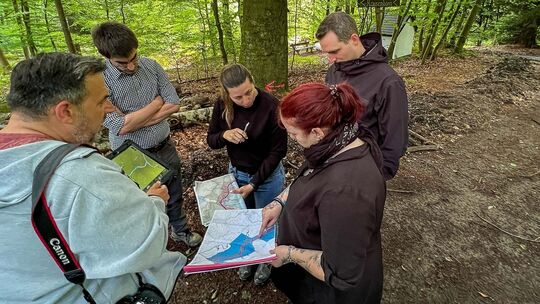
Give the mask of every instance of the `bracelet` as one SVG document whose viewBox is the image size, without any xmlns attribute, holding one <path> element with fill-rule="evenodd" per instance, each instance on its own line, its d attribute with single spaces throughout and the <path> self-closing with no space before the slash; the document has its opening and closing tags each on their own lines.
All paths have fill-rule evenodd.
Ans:
<svg viewBox="0 0 540 304">
<path fill-rule="evenodd" d="M 285 261 L 285 264 L 291 263 L 295 263 L 296 262 L 292 259 L 291 254 L 291 252 L 294 247 L 295 246 L 290 245 L 288 246 L 287 257 Z"/>
<path fill-rule="evenodd" d="M 279 198 L 277 197 L 275 198 L 271 201 L 275 201 L 281 205 L 282 209 L 282 211 L 285 207 L 285 203 Z"/>
<path fill-rule="evenodd" d="M 280 206 L 281 204 L 281 209 L 279 215 L 281 215 L 285 207 L 285 206 L 284 202 L 280 199 L 276 197 L 277 198 L 275 198 L 270 202 L 274 202 L 274 201 L 278 203 Z"/>
</svg>

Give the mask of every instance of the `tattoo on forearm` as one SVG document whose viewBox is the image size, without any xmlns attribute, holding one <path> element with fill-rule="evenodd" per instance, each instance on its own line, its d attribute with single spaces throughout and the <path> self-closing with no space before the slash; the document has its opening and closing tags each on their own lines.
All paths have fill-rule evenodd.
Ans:
<svg viewBox="0 0 540 304">
<path fill-rule="evenodd" d="M 274 201 L 273 201 L 266 206 L 264 208 L 269 210 L 275 208 L 278 203 Z"/>
<path fill-rule="evenodd" d="M 309 250 L 300 248 L 296 248 L 292 250 L 296 252 L 294 262 L 301 266 L 305 269 L 312 273 L 317 271 L 322 270 L 321 261 L 322 252 L 320 251 Z"/>
</svg>

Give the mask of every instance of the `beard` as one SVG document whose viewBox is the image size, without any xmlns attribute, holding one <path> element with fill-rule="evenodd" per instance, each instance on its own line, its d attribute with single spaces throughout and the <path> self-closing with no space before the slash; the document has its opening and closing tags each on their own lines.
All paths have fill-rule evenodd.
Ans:
<svg viewBox="0 0 540 304">
<path fill-rule="evenodd" d="M 80 120 L 79 118 L 79 122 L 75 127 L 75 129 L 73 135 L 77 144 L 91 144 L 96 141 L 97 141 L 98 136 L 98 132 L 93 130 L 89 127 L 88 122 L 84 113 L 81 113 Z"/>
</svg>

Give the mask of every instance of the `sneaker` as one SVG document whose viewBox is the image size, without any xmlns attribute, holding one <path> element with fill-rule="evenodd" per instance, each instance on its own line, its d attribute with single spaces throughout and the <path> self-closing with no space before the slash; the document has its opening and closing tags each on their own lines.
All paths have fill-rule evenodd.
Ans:
<svg viewBox="0 0 540 304">
<path fill-rule="evenodd" d="M 239 268 L 238 273 L 239 278 L 243 281 L 244 281 L 248 280 L 251 276 L 252 272 L 252 267 L 250 266 L 243 266 Z"/>
<path fill-rule="evenodd" d="M 266 283 L 270 277 L 271 271 L 271 265 L 269 264 L 259 264 L 255 273 L 254 280 L 255 285 L 262 285 Z"/>
<path fill-rule="evenodd" d="M 199 234 L 195 232 L 189 232 L 191 231 L 177 233 L 173 232 L 171 232 L 171 237 L 173 241 L 177 242 L 181 242 L 185 243 L 188 247 L 195 247 L 199 245 L 202 241 L 203 239 L 200 234 Z"/>
</svg>

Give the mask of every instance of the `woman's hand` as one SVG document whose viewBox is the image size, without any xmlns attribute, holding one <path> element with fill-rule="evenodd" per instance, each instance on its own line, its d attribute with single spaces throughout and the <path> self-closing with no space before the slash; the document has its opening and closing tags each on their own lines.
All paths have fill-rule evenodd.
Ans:
<svg viewBox="0 0 540 304">
<path fill-rule="evenodd" d="M 276 259 L 271 262 L 272 266 L 277 268 L 281 266 L 290 262 L 290 255 L 292 247 L 293 246 L 282 245 L 278 245 L 275 249 L 270 251 L 270 253 L 275 254 L 276 254 L 277 259 Z"/>
<path fill-rule="evenodd" d="M 241 194 L 244 199 L 250 195 L 254 190 L 253 184 L 252 186 L 250 183 L 232 191 L 232 193 Z"/>
<path fill-rule="evenodd" d="M 223 138 L 229 142 L 236 144 L 242 143 L 243 142 L 248 139 L 247 133 L 242 130 L 238 128 L 233 129 L 225 131 L 223 134 Z"/>
<path fill-rule="evenodd" d="M 270 227 L 275 224 L 281 213 L 282 209 L 282 205 L 275 201 L 271 201 L 269 204 L 262 209 L 262 222 L 260 230 L 259 235 L 261 235 Z"/>
</svg>

